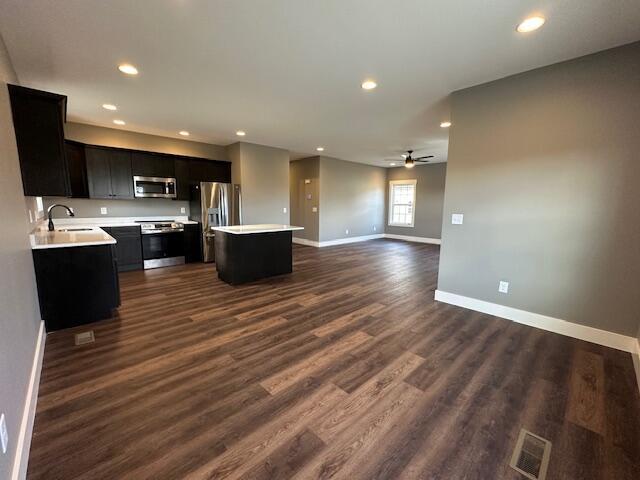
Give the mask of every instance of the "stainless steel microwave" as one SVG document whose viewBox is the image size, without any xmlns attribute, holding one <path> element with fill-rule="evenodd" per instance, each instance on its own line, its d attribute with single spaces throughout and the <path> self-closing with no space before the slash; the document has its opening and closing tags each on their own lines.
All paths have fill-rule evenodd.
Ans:
<svg viewBox="0 0 640 480">
<path fill-rule="evenodd" d="M 133 176 L 134 186 L 135 197 L 150 198 L 177 198 L 176 187 L 176 178 L 153 177 L 139 176 Z"/>
</svg>

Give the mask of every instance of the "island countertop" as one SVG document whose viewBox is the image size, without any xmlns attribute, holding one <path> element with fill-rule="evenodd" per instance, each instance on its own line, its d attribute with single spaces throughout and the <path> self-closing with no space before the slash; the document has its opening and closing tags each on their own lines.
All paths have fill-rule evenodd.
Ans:
<svg viewBox="0 0 640 480">
<path fill-rule="evenodd" d="M 218 227 L 212 227 L 212 230 L 233 234 L 249 234 L 273 232 L 280 232 L 302 230 L 304 229 L 304 227 L 281 224 L 254 224 L 252 225 L 222 226 Z"/>
</svg>

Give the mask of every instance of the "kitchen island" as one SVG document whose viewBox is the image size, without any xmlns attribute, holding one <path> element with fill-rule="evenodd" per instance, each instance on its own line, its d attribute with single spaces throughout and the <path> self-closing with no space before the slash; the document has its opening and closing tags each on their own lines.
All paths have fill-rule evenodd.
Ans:
<svg viewBox="0 0 640 480">
<path fill-rule="evenodd" d="M 211 228 L 215 231 L 215 258 L 218 277 L 229 284 L 236 285 L 268 277 L 292 272 L 292 231 L 303 230 L 303 227 L 277 224 L 257 224 L 255 225 L 225 226 Z"/>
</svg>

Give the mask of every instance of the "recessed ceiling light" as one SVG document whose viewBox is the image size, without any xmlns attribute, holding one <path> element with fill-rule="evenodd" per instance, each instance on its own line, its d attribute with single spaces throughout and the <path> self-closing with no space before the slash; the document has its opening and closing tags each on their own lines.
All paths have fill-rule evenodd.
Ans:
<svg viewBox="0 0 640 480">
<path fill-rule="evenodd" d="M 117 106 L 112 104 L 103 104 L 102 106 L 104 109 L 113 111 L 117 110 Z"/>
<path fill-rule="evenodd" d="M 136 67 L 130 64 L 122 64 L 118 66 L 118 68 L 121 72 L 126 74 L 129 75 L 137 75 L 138 71 Z"/>
<path fill-rule="evenodd" d="M 188 136 L 191 134 L 187 131 L 183 130 L 184 131 L 180 131 L 179 134 L 183 136 Z"/>
<path fill-rule="evenodd" d="M 396 163 L 390 163 L 390 166 L 396 166 Z"/>
<path fill-rule="evenodd" d="M 324 151 L 324 147 L 318 147 L 315 149 L 319 152 L 323 152 Z"/>
<path fill-rule="evenodd" d="M 245 136 L 246 134 L 246 132 L 241 130 L 237 131 L 236 130 L 236 135 L 239 136 Z"/>
<path fill-rule="evenodd" d="M 443 122 L 441 122 L 440 125 L 441 128 L 447 128 L 451 126 L 452 125 L 451 122 L 447 121 Z"/>
<path fill-rule="evenodd" d="M 117 119 L 112 121 L 114 122 L 113 123 L 117 125 L 124 125 L 126 124 L 125 121 Z"/>
<path fill-rule="evenodd" d="M 527 18 L 518 25 L 516 29 L 519 33 L 526 33 L 534 31 L 540 28 L 545 22 L 545 18 L 538 16 L 533 16 L 528 18 Z"/>
<path fill-rule="evenodd" d="M 371 80 L 365 80 L 361 85 L 364 90 L 372 90 L 376 88 L 377 87 L 377 83 L 375 81 Z"/>
</svg>

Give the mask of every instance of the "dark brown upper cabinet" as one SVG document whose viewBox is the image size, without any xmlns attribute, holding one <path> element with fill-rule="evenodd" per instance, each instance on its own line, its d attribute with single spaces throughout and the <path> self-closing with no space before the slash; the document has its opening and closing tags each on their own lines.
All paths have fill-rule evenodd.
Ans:
<svg viewBox="0 0 640 480">
<path fill-rule="evenodd" d="M 68 168 L 70 185 L 70 196 L 76 198 L 89 198 L 89 193 L 87 176 L 85 150 L 85 145 L 78 142 L 65 140 L 65 151 Z"/>
<path fill-rule="evenodd" d="M 226 162 L 192 158 L 189 162 L 189 178 L 191 183 L 197 183 L 202 181 L 209 182 L 216 182 L 231 183 L 231 162 Z"/>
<path fill-rule="evenodd" d="M 189 166 L 190 161 L 189 158 L 183 157 L 176 157 L 174 160 L 174 166 L 176 182 L 176 200 L 190 200 L 190 189 Z"/>
<path fill-rule="evenodd" d="M 132 152 L 132 165 L 133 175 L 138 176 L 154 177 L 175 178 L 175 171 L 173 157 L 157 153 L 141 152 Z"/>
<path fill-rule="evenodd" d="M 131 151 L 91 146 L 86 146 L 85 150 L 88 182 L 90 198 L 125 199 L 130 199 L 134 198 L 131 156 Z"/>
<path fill-rule="evenodd" d="M 51 93 L 8 84 L 15 133 L 20 164 L 24 195 L 29 196 L 71 196 L 71 189 L 67 162 L 65 154 L 63 125 L 66 118 L 66 96 Z"/>
</svg>

